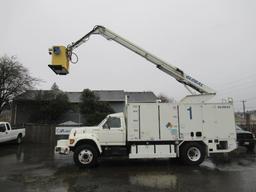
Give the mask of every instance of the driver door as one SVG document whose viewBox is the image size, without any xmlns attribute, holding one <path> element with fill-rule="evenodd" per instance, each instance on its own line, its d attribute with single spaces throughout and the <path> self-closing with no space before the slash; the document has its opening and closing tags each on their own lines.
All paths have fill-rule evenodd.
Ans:
<svg viewBox="0 0 256 192">
<path fill-rule="evenodd" d="M 103 125 L 101 130 L 100 133 L 100 141 L 101 145 L 125 145 L 125 133 L 123 123 L 121 118 L 119 117 L 112 117 L 110 115 Z"/>
</svg>

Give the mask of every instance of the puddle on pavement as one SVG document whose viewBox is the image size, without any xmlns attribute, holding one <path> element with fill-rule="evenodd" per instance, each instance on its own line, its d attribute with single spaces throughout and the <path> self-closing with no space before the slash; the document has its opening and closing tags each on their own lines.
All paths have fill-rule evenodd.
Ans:
<svg viewBox="0 0 256 192">
<path fill-rule="evenodd" d="M 193 167 L 189 166 L 185 166 L 175 160 L 143 160 L 111 159 L 103 159 L 100 165 L 94 169 L 80 170 L 74 165 L 71 154 L 69 157 L 54 155 L 52 147 L 41 145 L 22 145 L 20 146 L 0 147 L 1 152 L 0 157 L 0 186 L 10 191 L 19 189 L 19 191 L 95 191 L 148 191 L 225 191 L 256 191 L 256 155 L 243 152 L 234 154 L 228 157 L 213 157 L 208 159 L 199 166 Z"/>
</svg>

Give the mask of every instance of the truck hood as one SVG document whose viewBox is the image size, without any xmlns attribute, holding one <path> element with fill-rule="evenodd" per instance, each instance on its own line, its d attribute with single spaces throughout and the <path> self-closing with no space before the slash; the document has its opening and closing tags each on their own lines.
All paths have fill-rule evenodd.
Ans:
<svg viewBox="0 0 256 192">
<path fill-rule="evenodd" d="M 236 129 L 236 132 L 240 134 L 242 133 L 253 134 L 251 132 L 239 129 Z"/>
<path fill-rule="evenodd" d="M 95 133 L 99 131 L 99 127 L 95 126 L 91 127 L 92 126 L 88 127 L 85 127 L 73 128 L 70 133 L 70 135 L 78 134 L 91 133 L 93 133 L 91 132 Z"/>
</svg>

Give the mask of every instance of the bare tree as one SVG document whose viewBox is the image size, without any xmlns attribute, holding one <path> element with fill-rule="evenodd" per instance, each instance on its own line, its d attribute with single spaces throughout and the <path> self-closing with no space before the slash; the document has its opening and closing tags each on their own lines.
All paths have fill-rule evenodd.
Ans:
<svg viewBox="0 0 256 192">
<path fill-rule="evenodd" d="M 9 57 L 6 55 L 2 57 L 0 57 L 0 115 L 4 108 L 4 107 L 10 103 L 14 97 L 22 93 L 28 89 L 30 89 L 40 80 L 38 79 L 30 76 L 28 71 L 21 63 L 16 60 L 16 57 Z"/>
</svg>

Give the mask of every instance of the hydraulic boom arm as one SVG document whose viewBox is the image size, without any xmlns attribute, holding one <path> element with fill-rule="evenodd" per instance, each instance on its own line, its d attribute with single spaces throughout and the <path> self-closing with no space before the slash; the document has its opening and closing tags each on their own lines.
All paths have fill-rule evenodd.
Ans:
<svg viewBox="0 0 256 192">
<path fill-rule="evenodd" d="M 72 51 L 87 41 L 91 35 L 96 34 L 101 35 L 107 39 L 108 40 L 112 40 L 116 42 L 134 52 L 143 57 L 152 63 L 156 65 L 157 68 L 170 75 L 176 79 L 178 81 L 183 84 L 187 87 L 188 86 L 192 88 L 202 94 L 215 94 L 215 91 L 209 87 L 205 85 L 199 81 L 186 74 L 180 69 L 167 63 L 148 52 L 139 47 L 118 35 L 113 32 L 110 30 L 102 26 L 95 26 L 94 29 L 77 41 L 68 46 L 67 47 L 66 59 L 67 69 L 68 67 L 68 61 L 71 60 Z M 54 47 L 50 51 L 51 54 L 55 54 L 56 51 L 59 55 L 61 50 L 61 48 L 59 47 Z M 54 65 L 54 58 L 53 60 L 53 65 L 48 65 L 58 74 L 64 74 L 62 73 L 58 73 L 55 66 Z M 63 73 L 65 74 L 69 73 L 68 72 L 68 68 L 67 71 Z M 56 49 L 58 50 L 53 50 Z M 191 92 L 189 89 L 188 90 Z M 55 64 L 56 65 L 56 61 Z"/>
</svg>

